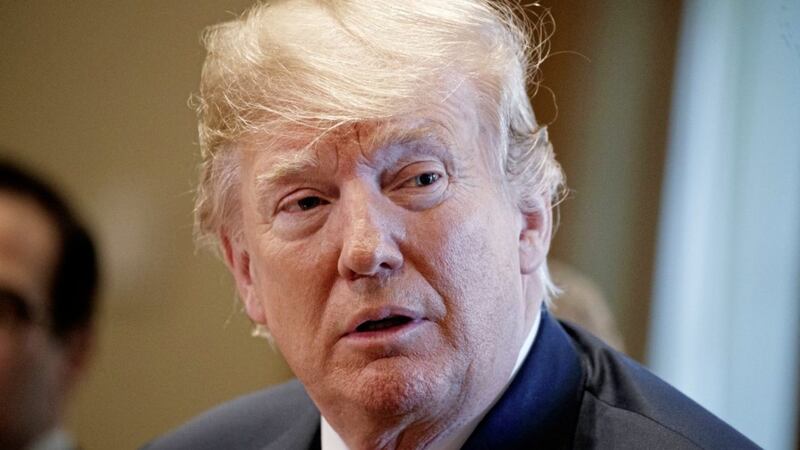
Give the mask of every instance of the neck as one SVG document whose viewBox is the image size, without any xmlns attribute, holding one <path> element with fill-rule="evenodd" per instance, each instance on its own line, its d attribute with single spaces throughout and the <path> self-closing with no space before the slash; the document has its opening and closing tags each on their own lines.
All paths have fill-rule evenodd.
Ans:
<svg viewBox="0 0 800 450">
<path fill-rule="evenodd" d="M 418 449 L 435 447 L 437 443 L 448 438 L 457 429 L 469 421 L 471 417 L 479 415 L 480 410 L 466 416 L 464 412 L 473 409 L 463 401 L 461 406 L 429 412 L 424 415 L 414 412 L 390 415 L 380 415 L 365 413 L 362 405 L 338 408 L 334 411 L 321 408 L 325 421 L 346 444 L 350 450 L 373 449 Z"/>
</svg>

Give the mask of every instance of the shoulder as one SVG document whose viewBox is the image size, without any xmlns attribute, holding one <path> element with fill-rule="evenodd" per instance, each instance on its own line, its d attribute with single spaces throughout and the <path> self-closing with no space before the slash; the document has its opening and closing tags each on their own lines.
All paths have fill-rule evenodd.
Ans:
<svg viewBox="0 0 800 450">
<path fill-rule="evenodd" d="M 302 433 L 301 439 L 311 440 L 319 422 L 319 414 L 302 386 L 296 379 L 284 384 L 247 395 L 218 406 L 206 412 L 170 433 L 147 444 L 143 448 L 148 450 L 187 449 L 207 450 L 216 449 L 259 449 L 285 438 L 291 433 Z"/>
<path fill-rule="evenodd" d="M 758 447 L 734 429 L 674 388 L 629 358 L 611 349 L 597 339 L 576 327 L 563 323 L 581 357 L 585 372 L 584 391 L 575 443 L 578 448 L 640 448 L 644 446 L 653 446 L 657 448 L 750 449 Z"/>
</svg>

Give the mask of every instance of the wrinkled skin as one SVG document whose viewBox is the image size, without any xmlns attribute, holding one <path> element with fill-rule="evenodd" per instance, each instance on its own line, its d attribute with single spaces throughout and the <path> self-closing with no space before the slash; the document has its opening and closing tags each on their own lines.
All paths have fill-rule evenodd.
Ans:
<svg viewBox="0 0 800 450">
<path fill-rule="evenodd" d="M 377 124 L 364 123 L 340 130 L 322 140 L 303 159 L 296 156 L 306 142 L 263 149 L 256 135 L 241 143 L 241 232 L 223 231 L 220 241 L 251 320 L 267 326 L 281 352 L 326 418 L 352 448 L 422 448 L 478 415 L 496 397 L 510 376 L 518 351 L 539 309 L 543 290 L 534 272 L 544 260 L 550 240 L 549 211 L 525 214 L 517 207 L 479 134 L 481 129 L 471 90 L 464 86 L 445 103 L 426 107 L 417 115 Z M 410 322 L 382 333 L 358 333 L 358 324 L 394 314 L 408 318 Z"/>
</svg>

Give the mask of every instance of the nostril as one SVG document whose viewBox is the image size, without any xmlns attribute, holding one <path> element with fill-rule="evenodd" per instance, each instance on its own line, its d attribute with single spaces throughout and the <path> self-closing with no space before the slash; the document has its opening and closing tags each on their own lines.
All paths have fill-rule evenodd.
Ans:
<svg viewBox="0 0 800 450">
<path fill-rule="evenodd" d="M 401 267 L 403 263 L 403 258 L 398 248 L 393 243 L 385 242 L 379 242 L 372 247 L 364 246 L 347 246 L 343 249 L 338 262 L 338 269 L 341 276 L 349 280 L 353 280 L 366 277 L 384 277 L 393 273 Z"/>
</svg>

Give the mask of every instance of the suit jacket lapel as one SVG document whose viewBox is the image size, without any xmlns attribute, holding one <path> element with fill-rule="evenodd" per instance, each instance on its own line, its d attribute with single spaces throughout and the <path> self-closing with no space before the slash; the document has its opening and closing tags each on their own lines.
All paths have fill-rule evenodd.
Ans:
<svg viewBox="0 0 800 450">
<path fill-rule="evenodd" d="M 502 397 L 481 422 L 462 448 L 467 449 L 490 449 L 571 448 L 580 405 L 583 381 L 583 372 L 578 355 L 569 338 L 557 321 L 543 309 L 540 329 L 528 356 Z"/>
</svg>

